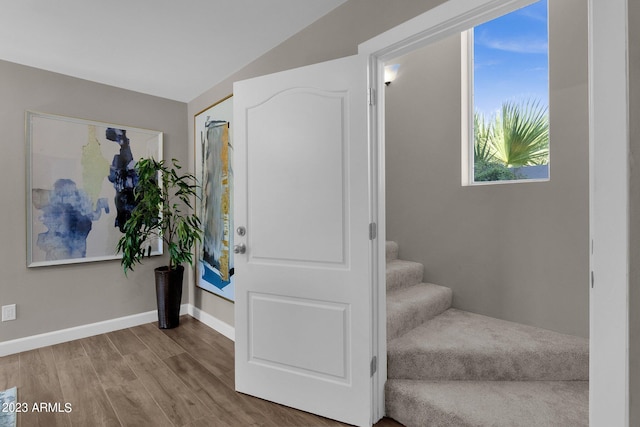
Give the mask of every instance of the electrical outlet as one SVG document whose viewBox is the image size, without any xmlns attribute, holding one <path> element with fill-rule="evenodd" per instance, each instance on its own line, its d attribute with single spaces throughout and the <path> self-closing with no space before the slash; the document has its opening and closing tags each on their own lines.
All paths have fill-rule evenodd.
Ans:
<svg viewBox="0 0 640 427">
<path fill-rule="evenodd" d="M 10 304 L 12 305 L 8 305 L 2 306 L 2 322 L 6 321 L 15 320 L 16 318 L 16 304 Z"/>
</svg>

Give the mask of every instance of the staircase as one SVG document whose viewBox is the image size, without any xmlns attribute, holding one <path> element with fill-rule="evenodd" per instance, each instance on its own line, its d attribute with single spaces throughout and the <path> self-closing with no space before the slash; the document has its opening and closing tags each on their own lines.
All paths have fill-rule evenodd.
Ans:
<svg viewBox="0 0 640 427">
<path fill-rule="evenodd" d="M 581 338 L 475 314 L 451 308 L 452 292 L 449 288 L 422 282 L 424 268 L 422 264 L 398 259 L 398 244 L 387 241 L 387 327 L 388 379 L 386 385 L 386 415 L 409 427 L 465 426 L 553 427 L 588 426 L 588 339 Z"/>
</svg>

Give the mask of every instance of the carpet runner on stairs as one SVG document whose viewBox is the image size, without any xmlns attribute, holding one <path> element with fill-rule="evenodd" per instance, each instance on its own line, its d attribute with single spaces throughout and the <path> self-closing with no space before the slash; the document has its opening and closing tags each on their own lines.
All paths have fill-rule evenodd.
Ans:
<svg viewBox="0 0 640 427">
<path fill-rule="evenodd" d="M 531 427 L 588 426 L 588 339 L 581 338 L 479 315 L 451 308 L 452 292 L 449 288 L 422 282 L 423 268 L 422 264 L 398 259 L 398 245 L 387 241 L 387 326 L 388 378 L 386 386 L 386 414 L 408 427 L 455 426 L 514 426 Z"/>
</svg>

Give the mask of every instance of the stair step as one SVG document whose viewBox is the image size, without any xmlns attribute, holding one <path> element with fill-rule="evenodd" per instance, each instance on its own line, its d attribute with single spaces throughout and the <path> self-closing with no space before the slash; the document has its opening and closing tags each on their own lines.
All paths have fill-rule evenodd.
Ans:
<svg viewBox="0 0 640 427">
<path fill-rule="evenodd" d="M 581 338 L 453 309 L 449 309 L 441 314 L 388 343 L 388 378 L 423 380 L 519 380 L 588 380 L 588 339 Z"/>
<path fill-rule="evenodd" d="M 401 380 L 388 380 L 386 384 L 386 415 L 409 427 L 440 426 L 549 427 L 588 426 L 588 381 L 481 381 L 477 382 L 457 381 L 446 381 L 436 382 Z"/>
<path fill-rule="evenodd" d="M 387 312 L 387 340 L 390 341 L 442 313 L 451 306 L 452 298 L 452 289 L 433 284 L 420 283 L 410 287 L 402 288 L 387 292 L 387 298 L 386 302 Z"/>
<path fill-rule="evenodd" d="M 386 289 L 389 291 L 412 286 L 422 282 L 424 267 L 422 264 L 410 261 L 395 259 L 386 263 Z"/>
<path fill-rule="evenodd" d="M 398 258 L 399 248 L 398 244 L 396 242 L 390 241 L 386 241 L 386 260 L 387 262 Z"/>
</svg>

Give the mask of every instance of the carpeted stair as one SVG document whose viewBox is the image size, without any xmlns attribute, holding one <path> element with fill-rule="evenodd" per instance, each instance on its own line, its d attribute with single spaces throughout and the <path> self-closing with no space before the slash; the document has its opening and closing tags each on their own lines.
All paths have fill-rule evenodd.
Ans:
<svg viewBox="0 0 640 427">
<path fill-rule="evenodd" d="M 588 426 L 588 339 L 581 338 L 479 315 L 451 308 L 452 292 L 449 288 L 422 282 L 423 268 L 421 264 L 398 259 L 398 245 L 387 241 L 387 300 L 388 378 L 386 386 L 386 414 L 408 427 L 465 426 L 533 426 L 537 427 Z"/>
</svg>

